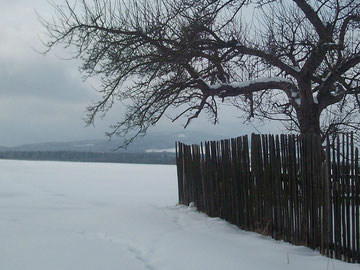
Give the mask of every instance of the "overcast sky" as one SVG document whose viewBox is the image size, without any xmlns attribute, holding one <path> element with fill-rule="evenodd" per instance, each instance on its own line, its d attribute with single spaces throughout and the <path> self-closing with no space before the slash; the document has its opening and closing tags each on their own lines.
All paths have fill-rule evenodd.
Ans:
<svg viewBox="0 0 360 270">
<path fill-rule="evenodd" d="M 0 0 L 1 15 L 0 20 L 0 137 L 0 146 L 10 146 L 29 143 L 56 141 L 67 141 L 87 139 L 106 139 L 105 134 L 110 124 L 121 119 L 122 106 L 118 103 L 105 119 L 96 121 L 95 127 L 86 127 L 83 119 L 86 115 L 85 108 L 97 99 L 97 94 L 89 82 L 84 82 L 81 77 L 76 62 L 62 59 L 67 53 L 60 48 L 56 49 L 45 56 L 36 52 L 44 49 L 39 39 L 43 30 L 37 18 L 36 11 L 44 17 L 49 17 L 54 13 L 47 0 Z M 194 120 L 189 130 L 206 130 L 210 132 L 232 136 L 246 134 L 256 131 L 254 127 L 242 125 L 240 120 L 236 118 L 236 111 L 230 108 L 226 108 L 221 111 L 219 127 L 215 127 L 204 119 Z M 152 131 L 182 129 L 181 125 L 184 121 L 169 126 L 169 122 L 165 119 Z M 265 132 L 269 131 L 269 127 L 255 126 Z M 57 4 L 62 0 L 55 0 Z"/>
</svg>

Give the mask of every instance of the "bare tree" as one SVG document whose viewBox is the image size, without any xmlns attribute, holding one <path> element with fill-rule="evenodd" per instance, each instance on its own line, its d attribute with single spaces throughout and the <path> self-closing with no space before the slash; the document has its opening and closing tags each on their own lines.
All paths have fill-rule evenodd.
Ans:
<svg viewBox="0 0 360 270">
<path fill-rule="evenodd" d="M 126 114 L 121 121 L 113 125 L 109 135 L 130 135 L 128 143 L 137 136 L 145 134 L 148 128 L 157 123 L 173 106 L 182 112 L 171 117 L 173 121 L 187 116 L 185 127 L 202 112 L 207 113 L 215 124 L 218 119 L 218 103 L 223 102 L 237 107 L 246 121 L 254 118 L 281 120 L 289 130 L 326 135 L 341 131 L 359 130 L 360 30 L 360 2 L 356 0 L 277 0 L 155 0 L 149 1 L 93 0 L 91 4 L 84 0 L 79 0 L 73 5 L 66 0 L 63 5 L 53 5 L 56 13 L 52 21 L 42 21 L 47 30 L 48 38 L 45 43 L 48 50 L 61 43 L 75 52 L 74 57 L 82 60 L 81 70 L 87 77 L 100 76 L 102 80 L 102 99 L 88 108 L 88 123 L 93 123 L 96 114 L 105 114 L 117 100 L 129 100 Z"/>
</svg>

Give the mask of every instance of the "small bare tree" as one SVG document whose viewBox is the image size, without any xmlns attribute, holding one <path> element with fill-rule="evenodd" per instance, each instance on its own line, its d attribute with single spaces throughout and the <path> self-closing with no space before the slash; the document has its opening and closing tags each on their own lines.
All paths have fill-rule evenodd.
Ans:
<svg viewBox="0 0 360 270">
<path fill-rule="evenodd" d="M 360 29 L 360 2 L 356 0 L 277 0 L 157 0 L 149 1 L 93 0 L 91 4 L 84 0 L 79 0 L 73 5 L 66 0 L 63 5 L 53 5 L 56 12 L 53 21 L 42 21 L 47 30 L 48 38 L 45 43 L 48 51 L 59 43 L 76 50 L 74 57 L 82 60 L 81 69 L 87 77 L 100 76 L 102 80 L 102 99 L 88 109 L 88 123 L 93 123 L 96 114 L 105 114 L 116 100 L 129 100 L 126 114 L 121 121 L 113 125 L 109 135 L 130 135 L 128 143 L 139 135 L 145 134 L 149 126 L 155 125 L 168 111 L 170 107 L 180 108 L 182 113 L 172 116 L 173 121 L 185 116 L 187 120 L 185 127 L 202 112 L 206 112 L 216 124 L 219 102 L 229 103 L 238 108 L 245 120 L 254 118 L 281 120 L 289 130 L 297 130 L 303 134 L 314 133 L 323 135 L 359 129 Z"/>
</svg>

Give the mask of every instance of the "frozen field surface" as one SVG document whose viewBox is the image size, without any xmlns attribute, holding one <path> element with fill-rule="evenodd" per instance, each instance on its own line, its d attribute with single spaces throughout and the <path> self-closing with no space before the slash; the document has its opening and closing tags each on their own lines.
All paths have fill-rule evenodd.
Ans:
<svg viewBox="0 0 360 270">
<path fill-rule="evenodd" d="M 176 166 L 54 162 L 40 162 L 0 160 L 0 270 L 7 270 L 182 270 L 233 270 L 297 269 L 301 270 L 320 269 L 328 270 L 360 269 L 360 265 L 331 260 L 308 248 L 294 246 L 252 233 L 242 231 L 220 219 L 207 217 L 191 208 L 177 205 Z"/>
</svg>

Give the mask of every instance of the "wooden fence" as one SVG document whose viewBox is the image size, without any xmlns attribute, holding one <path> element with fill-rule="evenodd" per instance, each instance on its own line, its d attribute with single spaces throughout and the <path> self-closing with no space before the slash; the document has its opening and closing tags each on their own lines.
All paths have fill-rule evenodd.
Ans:
<svg viewBox="0 0 360 270">
<path fill-rule="evenodd" d="M 193 201 L 199 210 L 213 217 L 220 217 L 245 230 L 255 231 L 297 245 L 303 245 L 319 250 L 322 254 L 349 262 L 360 262 L 359 204 L 360 198 L 359 155 L 354 143 L 352 135 L 343 135 L 332 140 L 327 140 L 326 146 L 321 146 L 319 136 L 271 135 L 258 135 L 252 134 L 250 144 L 247 136 L 227 140 L 206 142 L 199 145 L 188 145 L 177 143 L 177 156 L 179 203 L 188 205 Z"/>
</svg>

